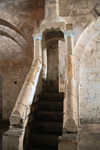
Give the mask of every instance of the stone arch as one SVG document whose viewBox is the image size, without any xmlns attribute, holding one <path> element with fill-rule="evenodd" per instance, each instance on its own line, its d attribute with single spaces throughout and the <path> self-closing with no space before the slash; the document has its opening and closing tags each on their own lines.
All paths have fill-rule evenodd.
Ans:
<svg viewBox="0 0 100 150">
<path fill-rule="evenodd" d="M 75 60 L 76 74 L 77 84 L 78 82 L 77 86 L 79 83 L 79 71 L 81 58 L 85 48 L 89 42 L 100 30 L 100 17 L 98 18 L 91 23 L 84 31 L 81 35 L 78 41 L 77 42 L 77 43 L 74 50 Z"/>
<path fill-rule="evenodd" d="M 12 40 L 20 46 L 22 50 L 25 54 L 27 59 L 28 64 L 31 64 L 32 60 L 32 50 L 29 44 L 24 36 L 20 31 L 20 30 L 15 27 L 14 25 L 2 19 L 0 19 L 0 35 L 3 36 L 10 38 Z"/>
<path fill-rule="evenodd" d="M 23 36 L 24 39 L 26 40 L 24 36 L 14 25 L 8 22 L 7 21 L 0 18 L 0 25 L 2 25 L 10 28 L 22 36 Z"/>
<path fill-rule="evenodd" d="M 4 36 L 8 38 L 9 38 L 15 42 L 22 48 L 20 44 L 21 43 L 17 43 L 19 42 L 15 39 L 13 38 L 15 37 L 13 37 L 7 33 L 1 30 L 0 31 L 0 35 Z"/>
<path fill-rule="evenodd" d="M 47 42 L 47 43 L 53 40 L 57 40 L 65 42 L 65 40 L 61 38 L 52 38 L 51 40 L 50 38 Z"/>
<path fill-rule="evenodd" d="M 60 72 L 61 72 L 59 56 L 60 56 L 59 53 L 60 49 L 59 51 L 59 43 L 60 39 L 62 41 L 64 41 L 64 33 L 61 31 L 60 30 L 56 31 L 53 29 L 54 30 L 45 33 L 44 38 L 46 44 L 46 48 L 45 46 L 46 49 L 43 49 L 43 51 L 46 50 L 47 55 L 45 55 L 45 56 L 47 60 L 46 59 L 47 65 L 46 64 L 47 68 L 47 91 L 48 89 L 50 93 L 52 91 L 59 92 L 60 92 Z M 43 56 L 43 60 L 45 59 Z"/>
<path fill-rule="evenodd" d="M 80 119 L 80 123 L 100 123 L 100 108 L 99 110 L 100 103 L 99 98 L 100 100 L 99 88 L 100 90 L 100 71 L 99 67 L 100 63 L 100 40 L 99 42 L 100 36 L 100 32 L 97 33 L 89 42 L 85 48 L 85 49 L 81 58 L 80 64 L 79 77 L 80 75 L 79 88 L 79 102 L 80 114 L 79 112 Z"/>
<path fill-rule="evenodd" d="M 66 25 L 65 27 L 65 21 L 62 17 L 55 15 L 54 16 L 50 16 L 47 18 L 41 23 L 40 30 L 42 33 L 43 39 L 42 37 L 43 41 L 43 79 L 46 80 L 47 78 L 47 85 L 48 89 L 53 89 L 55 90 L 55 88 L 58 93 L 59 89 L 59 76 L 60 78 L 59 73 L 59 59 L 58 42 L 59 40 L 63 40 L 64 42 L 64 33 Z M 54 51 L 51 50 L 49 52 L 49 44 L 54 45 L 53 43 L 56 43 L 56 46 Z M 49 88 L 49 86 L 51 82 L 51 80 L 54 86 L 53 88 L 51 87 Z M 52 57 L 53 58 L 51 62 L 50 63 L 50 58 L 48 58 L 52 55 L 53 55 Z M 57 69 L 52 70 L 54 68 L 54 65 L 52 63 L 53 63 L 55 64 L 55 68 Z M 54 80 L 54 76 L 56 77 L 55 82 Z M 50 72 L 52 72 L 56 75 L 51 75 L 53 74 Z M 48 21 L 50 18 L 51 22 Z M 55 55 L 52 54 L 54 53 L 52 52 L 55 52 Z M 56 56 L 55 59 L 53 56 L 54 56 Z M 47 66 L 48 64 L 48 68 Z M 51 70 L 50 69 L 51 68 L 52 68 Z M 56 62 L 53 62 L 54 61 Z"/>
<path fill-rule="evenodd" d="M 95 19 L 85 30 L 84 30 L 79 39 L 77 42 L 77 43 L 74 49 L 75 62 L 76 72 L 77 89 L 78 93 L 77 92 L 78 98 L 78 105 L 80 105 L 80 101 L 79 97 L 80 91 L 79 93 L 80 89 L 79 85 L 80 83 L 80 65 L 81 59 L 83 55 L 83 53 L 85 49 L 85 48 L 92 39 L 100 30 L 100 18 Z M 79 108 L 79 106 L 77 107 Z M 77 110 L 79 111 L 81 110 Z"/>
</svg>

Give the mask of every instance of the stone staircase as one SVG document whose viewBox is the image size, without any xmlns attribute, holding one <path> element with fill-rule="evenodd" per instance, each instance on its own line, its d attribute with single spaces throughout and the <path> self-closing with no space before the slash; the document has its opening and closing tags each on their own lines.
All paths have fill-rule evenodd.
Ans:
<svg viewBox="0 0 100 150">
<path fill-rule="evenodd" d="M 34 121 L 33 125 L 33 129 L 31 135 L 29 147 L 29 150 L 57 150 L 58 148 L 58 137 L 63 134 L 62 133 L 63 113 L 63 104 L 64 94 L 62 93 L 42 93 L 39 99 L 38 108 L 35 121 Z"/>
<path fill-rule="evenodd" d="M 3 133 L 7 131 L 9 128 L 10 123 L 11 122 L 0 119 L 0 150 L 2 150 L 2 141 Z"/>
</svg>

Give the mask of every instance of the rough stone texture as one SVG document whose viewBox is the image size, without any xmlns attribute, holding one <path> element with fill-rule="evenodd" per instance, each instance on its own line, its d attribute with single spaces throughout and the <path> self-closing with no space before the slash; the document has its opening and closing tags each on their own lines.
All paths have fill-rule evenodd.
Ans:
<svg viewBox="0 0 100 150">
<path fill-rule="evenodd" d="M 70 30 L 66 30 L 66 34 L 65 43 L 66 54 L 65 58 L 66 56 L 65 67 L 65 95 L 63 111 L 64 115 L 63 116 L 63 131 L 74 133 L 77 133 L 78 125 L 78 115 L 77 110 L 78 112 L 77 107 L 77 88 L 76 84 L 75 69 L 75 65 L 73 65 L 74 59 L 73 50 L 74 52 L 74 37 L 72 35 L 73 32 L 72 29 Z"/>
<path fill-rule="evenodd" d="M 20 93 L 17 100 L 16 104 L 11 115 L 10 120 L 11 125 L 19 126 L 20 127 L 24 127 L 24 122 L 26 125 L 27 119 L 27 115 L 30 115 L 28 114 L 27 114 L 29 105 L 32 105 L 35 95 L 39 94 L 41 91 L 42 85 L 41 80 L 42 82 L 41 73 L 42 67 L 41 63 L 39 59 L 35 59 L 33 62 L 33 63 L 30 70 L 24 83 Z"/>
<path fill-rule="evenodd" d="M 18 129 L 20 130 L 16 130 L 12 129 L 14 130 L 9 130 L 3 134 L 3 142 L 2 149 L 5 150 L 12 150 L 10 149 L 19 150 L 23 150 L 23 138 L 24 134 L 23 130 Z"/>
<path fill-rule="evenodd" d="M 3 109 L 3 119 L 9 119 L 10 114 L 15 104 L 18 95 L 21 89 L 23 83 L 30 68 L 32 62 L 34 49 L 33 48 L 33 43 L 32 34 L 40 33 L 39 29 L 40 23 L 43 23 L 40 28 L 40 30 L 46 32 L 50 31 L 52 27 L 58 29 L 58 27 L 65 31 L 66 23 L 73 24 L 74 35 L 75 39 L 75 49 L 74 53 L 75 57 L 75 70 L 74 67 L 74 56 L 73 59 L 70 55 L 66 57 L 66 61 L 68 68 L 66 74 L 70 79 L 75 77 L 74 70 L 76 74 L 78 86 L 77 87 L 78 93 L 79 111 L 79 115 L 81 123 L 100 123 L 100 115 L 99 100 L 100 96 L 99 91 L 100 88 L 99 83 L 100 71 L 99 67 L 100 61 L 99 54 L 100 44 L 100 0 L 83 0 L 85 1 L 77 0 L 65 0 L 61 1 L 55 0 L 19 0 L 20 1 L 12 0 L 1 0 L 0 3 L 0 72 L 2 83 L 2 91 L 0 95 L 0 113 L 2 113 L 2 107 Z M 93 129 L 93 133 L 90 134 L 90 129 L 85 133 L 85 128 L 81 129 L 84 137 L 80 138 L 79 150 L 89 149 L 98 150 L 100 149 L 100 145 L 97 139 L 99 139 L 99 134 L 97 130 L 99 131 L 99 129 L 96 125 L 96 130 Z M 72 96 L 68 96 L 70 101 L 65 106 L 72 104 L 68 109 L 73 109 L 78 110 L 75 102 L 77 99 Z M 76 90 L 74 86 L 71 85 L 71 81 L 68 90 L 70 94 L 75 94 Z M 64 75 L 61 69 L 61 82 L 60 89 L 65 88 L 61 86 L 64 82 Z M 27 124 L 28 116 L 30 112 L 30 108 L 29 108 L 25 122 L 24 128 Z M 74 119 L 77 118 L 71 110 L 69 113 L 71 117 L 74 116 Z M 46 20 L 42 21 L 45 17 L 49 16 L 51 14 L 57 14 L 50 17 Z M 63 70 L 64 64 L 64 60 L 62 60 L 61 65 Z M 26 110 L 25 105 L 21 104 L 17 106 L 21 106 Z M 55 16 L 59 13 L 63 18 Z M 33 118 L 32 118 L 30 113 L 30 124 Z M 26 137 L 27 139 L 29 135 L 29 129 L 28 131 Z M 63 51 L 58 52 L 61 54 L 64 56 Z M 64 48 L 64 44 L 62 44 L 61 48 Z M 1 94 L 2 96 L 2 104 L 1 101 Z M 45 8 L 45 15 L 44 12 L 44 6 Z M 72 99 L 75 101 L 72 103 Z M 58 10 L 58 5 L 60 9 Z M 94 140 L 94 145 L 92 144 Z M 44 29 L 48 28 L 48 30 Z"/>
<path fill-rule="evenodd" d="M 44 13 L 44 0 L 33 1 L 29 0 L 22 0 L 18 1 L 8 0 L 4 0 L 0 1 L 0 52 L 0 73 L 2 76 L 2 104 L 0 99 L 0 114 L 3 113 L 3 119 L 9 119 L 11 113 L 17 99 L 19 93 L 23 84 L 27 74 L 30 68 L 31 62 L 32 64 L 33 54 L 32 56 L 33 50 L 33 41 L 32 34 L 33 32 L 37 32 L 37 28 L 43 19 Z M 4 111 L 2 113 L 1 109 L 2 110 Z M 13 83 L 16 82 L 17 80 L 17 83 Z"/>
<path fill-rule="evenodd" d="M 3 72 L 2 70 L 2 82 L 3 80 L 2 85 L 2 107 L 3 113 L 2 111 L 3 119 L 5 120 L 9 119 L 10 116 L 16 101 L 20 91 L 22 87 L 24 81 L 29 70 L 27 67 L 22 68 L 18 67 L 16 68 L 5 68 L 5 71 L 2 67 Z"/>
<path fill-rule="evenodd" d="M 98 11 L 99 4 L 100 6 L 100 1 L 98 0 L 86 0 L 82 1 L 76 0 L 65 0 L 61 1 L 59 0 L 59 8 L 60 6 L 59 14 L 65 19 L 67 23 L 73 23 L 74 25 L 75 41 L 75 45 L 77 42 L 77 41 L 79 38 L 81 34 L 84 30 L 94 19 L 98 17 L 98 13 L 96 13 L 95 8 L 94 10 L 95 6 L 99 13 L 100 11 L 99 9 Z M 97 4 L 97 8 L 96 6 Z"/>
<path fill-rule="evenodd" d="M 1 9 L 0 13 L 1 19 L 4 19 L 5 17 L 5 20 L 15 26 L 15 28 L 16 28 L 21 32 L 31 45 L 31 46 L 33 45 L 32 34 L 34 30 L 35 30 L 37 26 L 38 27 L 43 18 L 44 14 L 44 0 L 39 0 L 35 1 L 27 0 L 15 1 L 12 0 L 8 1 L 2 1 L 0 5 Z"/>
<path fill-rule="evenodd" d="M 50 15 L 59 15 L 59 0 L 45 0 L 45 18 L 49 16 Z"/>
<path fill-rule="evenodd" d="M 59 87 L 60 85 L 59 90 L 60 92 L 64 92 L 65 90 L 65 43 L 63 41 L 59 41 Z"/>
<path fill-rule="evenodd" d="M 79 128 L 78 138 L 79 144 L 79 150 L 86 150 L 84 149 L 89 150 L 99 150 L 100 148 L 100 139 L 99 141 L 100 137 L 100 125 L 98 124 L 89 124 L 85 125 L 81 125 Z"/>
<path fill-rule="evenodd" d="M 47 63 L 48 61 L 47 66 L 47 90 L 53 92 L 58 92 L 59 90 L 59 70 L 58 66 L 59 68 L 58 63 L 58 58 L 59 60 L 58 51 L 58 41 L 52 41 L 48 43 L 47 50 Z"/>
<path fill-rule="evenodd" d="M 79 114 L 80 118 L 80 122 L 83 123 L 100 123 L 100 107 L 99 109 L 100 101 L 99 103 L 100 95 L 100 91 L 99 93 L 100 87 L 100 68 L 99 70 L 100 62 L 100 33 L 98 33 L 88 44 L 85 49 L 83 55 L 81 59 L 80 68 L 80 85 L 79 90 L 80 108 L 80 112 Z"/>
<path fill-rule="evenodd" d="M 79 40 L 78 41 L 78 42 L 75 47 L 74 51 L 75 59 L 76 74 L 76 78 L 78 87 L 78 92 L 79 90 L 79 74 L 80 64 L 81 58 L 85 49 L 86 45 L 90 42 L 88 41 L 92 41 L 90 40 L 95 37 L 96 33 L 97 35 L 100 30 L 100 25 L 99 27 L 100 21 L 100 17 L 94 20 L 93 21 L 84 31 L 81 36 Z M 79 96 L 79 91 L 78 94 Z"/>
<path fill-rule="evenodd" d="M 60 138 L 59 136 L 58 145 L 58 150 L 78 150 L 78 145 L 77 134 L 63 134 Z"/>
</svg>

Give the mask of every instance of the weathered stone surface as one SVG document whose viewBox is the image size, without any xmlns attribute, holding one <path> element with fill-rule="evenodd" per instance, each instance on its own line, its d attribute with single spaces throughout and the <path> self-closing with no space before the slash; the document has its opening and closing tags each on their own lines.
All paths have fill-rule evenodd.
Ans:
<svg viewBox="0 0 100 150">
<path fill-rule="evenodd" d="M 24 135 L 23 130 L 8 130 L 8 131 L 4 133 L 3 138 L 3 142 L 2 149 L 5 150 L 12 150 L 10 149 L 16 150 L 20 150 L 18 149 L 23 150 L 23 137 Z"/>
<path fill-rule="evenodd" d="M 21 89 L 24 81 L 29 70 L 27 67 L 21 67 L 23 68 L 17 67 L 13 67 L 15 68 L 9 68 L 3 69 L 1 70 L 3 74 L 2 75 L 2 97 L 3 95 L 2 100 L 2 107 L 3 113 L 2 111 L 3 117 L 3 119 L 7 120 L 7 118 L 8 120 L 15 104 L 16 100 Z M 9 102 L 9 106 L 8 104 Z"/>
<path fill-rule="evenodd" d="M 33 49 L 33 44 L 32 33 L 39 33 L 43 31 L 47 32 L 53 30 L 52 27 L 57 31 L 65 31 L 66 27 L 66 23 L 69 24 L 73 24 L 75 47 L 75 52 L 74 49 L 74 42 L 67 36 L 67 44 L 65 39 L 65 42 L 61 45 L 61 49 L 59 53 L 61 57 L 60 58 L 60 67 L 62 67 L 60 71 L 60 92 L 65 90 L 65 96 L 66 104 L 64 108 L 65 120 L 64 120 L 67 125 L 68 131 L 73 132 L 77 131 L 76 128 L 78 120 L 77 114 L 77 108 L 79 109 L 79 116 L 81 124 L 96 123 L 100 123 L 100 111 L 99 107 L 100 103 L 99 101 L 100 97 L 99 91 L 100 87 L 99 85 L 100 69 L 99 70 L 100 63 L 99 59 L 100 55 L 99 51 L 100 47 L 100 0 L 86 0 L 82 1 L 76 0 L 65 0 L 61 1 L 55 0 L 36 0 L 38 1 L 26 0 L 15 1 L 9 0 L 1 0 L 0 3 L 0 69 L 0 74 L 2 78 L 0 82 L 2 92 L 0 94 L 0 113 L 3 113 L 3 119 L 9 119 L 9 117 L 15 104 L 17 98 L 25 79 L 30 67 L 33 57 L 33 52 L 35 57 L 42 57 L 42 53 L 39 49 L 40 42 L 34 43 L 35 49 Z M 27 87 L 30 80 L 30 76 L 26 83 L 25 88 L 22 93 L 19 101 L 12 118 L 11 125 L 15 124 L 20 125 L 24 124 L 23 127 L 26 127 L 28 119 L 30 112 L 30 107 L 28 110 L 27 102 L 29 95 L 33 96 L 26 91 L 31 91 L 30 87 L 34 88 L 35 81 L 33 80 L 30 82 L 29 87 Z M 82 150 L 87 149 L 96 150 L 100 149 L 100 145 L 97 138 L 99 138 L 97 130 L 100 130 L 97 126 L 92 128 L 98 128 L 95 130 L 88 126 L 88 130 L 89 134 L 83 135 L 83 139 L 80 138 L 80 144 L 79 149 Z M 59 77 L 57 67 L 58 63 L 56 63 L 52 72 L 58 73 L 52 77 Z M 38 86 L 37 89 L 39 92 L 42 84 L 42 74 L 41 76 L 41 81 Z M 44 64 L 44 72 L 46 72 L 47 66 L 47 59 Z M 66 43 L 67 50 L 68 50 L 66 54 L 64 52 L 65 48 L 64 43 Z M 67 142 L 69 149 L 74 149 L 73 142 L 71 148 Z M 63 72 L 65 65 L 65 58 L 67 71 Z M 74 124 L 75 122 L 75 130 L 71 130 Z M 77 97 L 78 97 L 79 106 L 77 107 Z M 34 118 L 30 117 L 29 124 Z M 78 86 L 76 86 L 75 78 L 77 80 Z M 51 56 L 50 62 L 54 63 Z M 65 89 L 64 84 L 69 87 Z M 49 16 L 46 20 L 42 20 L 48 16 Z M 41 22 L 40 32 L 38 27 L 39 27 Z M 75 63 L 73 56 L 75 53 Z M 58 80 L 55 83 L 56 86 L 58 84 Z M 62 18 L 58 16 L 59 12 Z M 66 73 L 66 82 L 64 76 Z M 38 93 L 37 91 L 35 95 L 37 97 Z M 51 77 L 53 73 L 49 73 Z M 30 73 L 31 78 L 33 73 Z M 36 97 L 35 102 L 38 102 Z M 77 78 L 74 77 L 76 73 Z M 87 132 L 84 127 L 83 130 Z M 59 37 L 63 39 L 63 36 Z M 70 56 L 67 56 L 68 52 Z M 57 53 L 54 54 L 57 56 Z M 84 144 L 86 141 L 86 145 Z M 73 81 L 70 80 L 74 79 Z M 57 33 L 56 36 L 57 39 Z M 34 106 L 33 109 L 34 112 Z"/>
<path fill-rule="evenodd" d="M 90 124 L 86 125 L 81 125 L 79 128 L 78 136 L 79 146 L 79 150 L 85 150 L 83 149 L 91 150 L 89 149 L 94 150 L 99 150 L 100 148 L 100 140 L 99 142 L 100 136 L 100 125 L 98 124 Z"/>
<path fill-rule="evenodd" d="M 59 47 L 59 90 L 60 92 L 64 92 L 65 90 L 65 58 L 66 60 L 65 55 L 65 42 L 61 41 L 59 41 L 58 45 L 59 43 L 58 47 L 59 45 L 58 49 Z"/>
<path fill-rule="evenodd" d="M 50 15 L 59 15 L 59 0 L 45 0 L 45 18 L 49 16 Z"/>
<path fill-rule="evenodd" d="M 75 67 L 74 65 L 70 63 L 72 60 L 72 58 L 73 56 L 73 59 L 74 61 L 73 52 L 73 48 L 74 50 L 73 44 L 74 40 L 73 42 L 73 36 L 72 38 L 73 33 L 72 30 L 69 30 L 65 32 L 66 34 L 65 38 L 66 46 L 66 52 L 67 56 L 69 56 L 69 60 L 68 58 L 66 62 L 65 63 L 65 94 L 64 105 L 64 109 L 63 126 L 63 131 L 74 133 L 77 132 L 78 126 L 78 115 L 77 110 L 78 112 L 77 107 L 78 109 L 77 104 L 77 92 L 75 76 Z M 70 54 L 72 56 L 72 57 L 71 56 L 70 58 Z"/>
<path fill-rule="evenodd" d="M 55 41 L 51 41 L 48 43 L 47 50 L 47 61 L 48 59 L 47 68 L 47 91 L 56 92 L 60 91 L 59 90 L 59 68 L 58 63 L 59 59 L 58 52 L 58 42 L 56 39 Z"/>
<path fill-rule="evenodd" d="M 25 81 L 21 91 L 19 95 L 15 106 L 11 115 L 10 120 L 11 125 L 13 125 L 23 127 L 27 117 L 27 113 L 29 105 L 33 105 L 32 104 L 37 90 L 37 93 L 40 93 L 42 85 L 43 84 L 39 85 L 39 90 L 38 88 L 38 84 L 41 83 L 41 78 L 40 78 L 42 66 L 40 60 L 38 59 L 36 59 L 34 60 L 29 73 L 28 74 L 28 75 Z"/>
<path fill-rule="evenodd" d="M 63 136 L 59 137 L 58 144 L 58 150 L 78 150 L 78 145 L 77 134 L 67 134 L 65 135 L 61 135 Z"/>
<path fill-rule="evenodd" d="M 100 61 L 99 57 L 100 55 L 100 51 L 99 42 L 100 34 L 98 33 L 91 41 L 87 46 L 84 51 L 83 56 L 81 60 L 80 69 L 80 92 L 79 96 L 80 100 L 80 115 L 81 123 L 100 123 L 100 117 L 99 115 L 100 113 L 99 104 L 100 106 L 99 101 L 100 95 L 99 91 L 100 87 L 99 82 L 100 81 L 99 76 L 100 68 L 99 70 Z"/>
</svg>

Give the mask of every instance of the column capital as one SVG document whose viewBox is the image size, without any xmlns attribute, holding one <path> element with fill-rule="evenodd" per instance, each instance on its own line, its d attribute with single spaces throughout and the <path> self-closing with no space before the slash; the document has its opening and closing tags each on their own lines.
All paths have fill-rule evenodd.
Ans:
<svg viewBox="0 0 100 150">
<path fill-rule="evenodd" d="M 64 33 L 64 38 L 66 39 L 68 37 L 74 37 L 74 33 L 73 30 L 66 30 Z"/>
<path fill-rule="evenodd" d="M 42 40 L 42 33 L 37 33 L 39 34 L 34 34 L 32 35 L 34 40 Z"/>
</svg>

